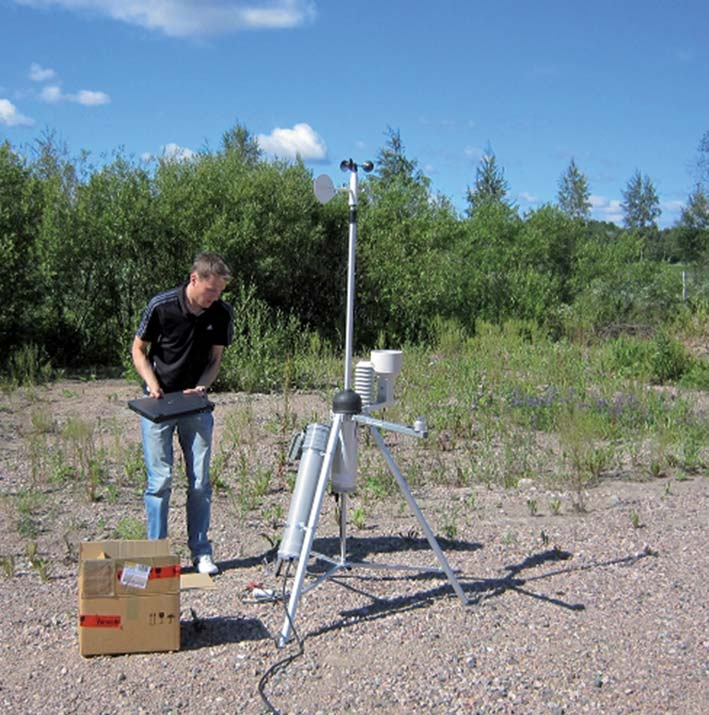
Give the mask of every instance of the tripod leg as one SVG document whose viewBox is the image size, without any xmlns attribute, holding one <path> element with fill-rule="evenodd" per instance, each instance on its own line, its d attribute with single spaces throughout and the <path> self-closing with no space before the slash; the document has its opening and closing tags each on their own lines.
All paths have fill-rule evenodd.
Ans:
<svg viewBox="0 0 709 715">
<path fill-rule="evenodd" d="M 279 647 L 283 647 L 288 642 L 301 594 L 307 566 L 319 519 L 321 509 L 340 434 L 343 418 L 343 414 L 335 414 L 331 428 L 311 510 L 301 550 L 287 609 L 287 614 L 284 620 L 279 641 Z"/>
<path fill-rule="evenodd" d="M 380 433 L 375 427 L 370 425 L 370 429 L 387 463 L 388 468 L 394 477 L 410 508 L 416 517 L 425 534 L 431 548 L 434 552 L 447 576 L 450 584 L 464 605 L 468 605 L 468 600 L 458 580 L 448 562 L 423 514 L 417 504 L 405 480 L 386 446 Z"/>
</svg>

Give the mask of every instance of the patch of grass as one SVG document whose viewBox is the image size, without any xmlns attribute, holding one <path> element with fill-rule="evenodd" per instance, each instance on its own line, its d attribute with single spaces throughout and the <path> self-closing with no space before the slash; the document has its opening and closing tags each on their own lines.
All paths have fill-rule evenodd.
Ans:
<svg viewBox="0 0 709 715">
<path fill-rule="evenodd" d="M 146 472 L 142 446 L 139 442 L 127 443 L 123 448 L 121 457 L 119 460 L 126 483 L 132 487 L 141 488 L 144 486 L 146 479 Z"/>
<path fill-rule="evenodd" d="M 44 408 L 36 408 L 31 411 L 30 418 L 31 425 L 34 432 L 42 434 L 50 434 L 56 431 L 56 422 L 51 412 Z"/>
<path fill-rule="evenodd" d="M 265 523 L 272 529 L 278 529 L 284 525 L 284 508 L 280 501 L 272 504 L 264 511 L 263 516 Z"/>
<path fill-rule="evenodd" d="M 117 523 L 113 533 L 113 538 L 120 540 L 142 540 L 147 538 L 145 520 L 133 517 L 123 517 Z"/>
<path fill-rule="evenodd" d="M 369 471 L 365 478 L 364 487 L 365 496 L 373 500 L 383 499 L 394 493 L 394 485 L 392 480 L 388 471 L 382 469 Z"/>
<path fill-rule="evenodd" d="M 502 535 L 501 539 L 501 543 L 506 546 L 512 546 L 517 542 L 517 538 L 514 532 L 508 530 Z"/>
<path fill-rule="evenodd" d="M 445 538 L 449 540 L 453 540 L 457 538 L 459 532 L 458 529 L 458 523 L 460 515 L 459 509 L 457 507 L 453 507 L 443 512 L 441 519 L 441 531 Z"/>
<path fill-rule="evenodd" d="M 31 566 L 38 574 L 43 582 L 49 581 L 49 572 L 51 563 L 49 559 L 39 555 L 37 542 L 29 542 L 26 547 L 26 555 Z"/>
<path fill-rule="evenodd" d="M 11 386 L 34 386 L 47 383 L 50 379 L 52 374 L 52 366 L 44 348 L 34 343 L 29 343 L 21 346 L 12 353 L 7 360 L 4 373 L 8 382 Z"/>
<path fill-rule="evenodd" d="M 466 506 L 470 511 L 474 511 L 478 509 L 477 494 L 472 490 L 465 498 L 465 502 L 464 502 Z"/>
<path fill-rule="evenodd" d="M 353 525 L 358 529 L 363 529 L 366 525 L 366 512 L 365 508 L 361 505 L 357 505 L 350 513 L 351 520 Z"/>
<path fill-rule="evenodd" d="M 108 457 L 106 449 L 97 445 L 95 439 L 95 427 L 89 422 L 73 416 L 67 420 L 61 431 L 61 439 L 67 447 L 76 473 L 77 478 L 83 487 L 88 500 L 93 503 L 99 499 L 99 488 L 108 480 Z"/>
<path fill-rule="evenodd" d="M 7 578 L 13 578 L 15 574 L 15 559 L 14 555 L 10 554 L 11 555 L 4 555 L 0 556 L 0 565 L 4 573 Z"/>
<path fill-rule="evenodd" d="M 18 515 L 16 526 L 21 537 L 35 539 L 41 531 L 41 516 L 46 507 L 47 499 L 46 495 L 39 490 L 30 488 L 22 491 L 17 495 L 15 505 Z"/>
<path fill-rule="evenodd" d="M 261 506 L 264 497 L 269 490 L 273 476 L 272 470 L 260 463 L 254 464 L 250 463 L 246 450 L 240 449 L 237 455 L 236 472 L 233 485 L 230 491 L 230 500 L 238 515 L 241 516 Z"/>
<path fill-rule="evenodd" d="M 692 365 L 692 359 L 680 342 L 672 338 L 664 331 L 659 331 L 652 340 L 650 360 L 651 373 L 650 380 L 657 384 L 662 384 L 679 381 Z"/>
<path fill-rule="evenodd" d="M 585 500 L 586 490 L 591 484 L 597 482 L 603 473 L 612 463 L 614 452 L 613 446 L 604 444 L 600 441 L 599 426 L 594 416 L 582 410 L 574 409 L 568 411 L 558 433 L 568 471 L 567 481 L 573 497 L 572 506 L 577 511 L 583 513 L 586 509 Z"/>
</svg>

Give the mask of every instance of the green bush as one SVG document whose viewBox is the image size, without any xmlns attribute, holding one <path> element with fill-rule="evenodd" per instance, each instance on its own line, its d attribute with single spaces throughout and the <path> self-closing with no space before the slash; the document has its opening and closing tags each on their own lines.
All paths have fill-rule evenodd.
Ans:
<svg viewBox="0 0 709 715">
<path fill-rule="evenodd" d="M 651 371 L 651 362 L 652 346 L 647 340 L 629 336 L 621 336 L 608 342 L 607 348 L 610 354 L 609 368 L 619 376 L 636 379 L 647 379 Z"/>
<path fill-rule="evenodd" d="M 651 341 L 650 365 L 651 371 L 650 380 L 656 384 L 662 384 L 679 381 L 691 367 L 692 359 L 682 344 L 676 340 L 671 338 L 663 331 L 659 331 Z"/>
<path fill-rule="evenodd" d="M 234 341 L 225 352 L 216 387 L 220 389 L 265 392 L 281 389 L 286 383 L 299 388 L 318 387 L 327 377 L 327 370 L 321 372 L 330 351 L 329 346 L 314 333 L 305 329 L 293 315 L 287 315 L 272 309 L 262 300 L 257 297 L 253 286 L 247 287 L 240 285 L 238 294 L 232 298 L 234 317 Z"/>
<path fill-rule="evenodd" d="M 703 390 L 709 390 L 709 363 L 706 359 L 702 360 L 695 359 L 691 362 L 690 366 L 678 382 L 681 387 Z"/>
</svg>

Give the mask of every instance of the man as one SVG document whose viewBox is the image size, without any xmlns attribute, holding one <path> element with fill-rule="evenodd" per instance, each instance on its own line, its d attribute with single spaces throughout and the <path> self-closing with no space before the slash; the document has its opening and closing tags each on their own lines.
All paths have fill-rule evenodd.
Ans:
<svg viewBox="0 0 709 715">
<path fill-rule="evenodd" d="M 143 315 L 132 346 L 132 359 L 150 397 L 159 399 L 166 393 L 181 391 L 187 394 L 204 394 L 217 376 L 225 347 L 231 343 L 233 327 L 231 307 L 219 298 L 230 277 L 230 269 L 217 254 L 205 252 L 196 257 L 187 283 L 153 297 Z M 147 472 L 147 485 L 144 496 L 148 539 L 166 538 L 173 465 L 173 435 L 176 429 L 185 460 L 188 486 L 187 501 L 188 544 L 195 567 L 200 573 L 213 574 L 218 573 L 208 538 L 211 504 L 211 489 L 209 469 L 213 424 L 213 414 L 206 412 L 157 423 L 141 417 L 142 442 Z"/>
</svg>

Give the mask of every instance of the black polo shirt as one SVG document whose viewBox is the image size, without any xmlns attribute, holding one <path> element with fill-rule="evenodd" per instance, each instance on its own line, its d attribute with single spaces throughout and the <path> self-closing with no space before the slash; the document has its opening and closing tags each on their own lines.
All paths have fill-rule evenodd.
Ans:
<svg viewBox="0 0 709 715">
<path fill-rule="evenodd" d="M 148 355 L 161 387 L 166 392 L 179 391 L 195 387 L 209 362 L 212 346 L 227 346 L 232 342 L 233 324 L 231 305 L 219 299 L 198 315 L 191 313 L 187 306 L 185 292 L 187 284 L 161 293 L 152 298 L 144 312 L 136 336 L 150 344 Z"/>
</svg>

